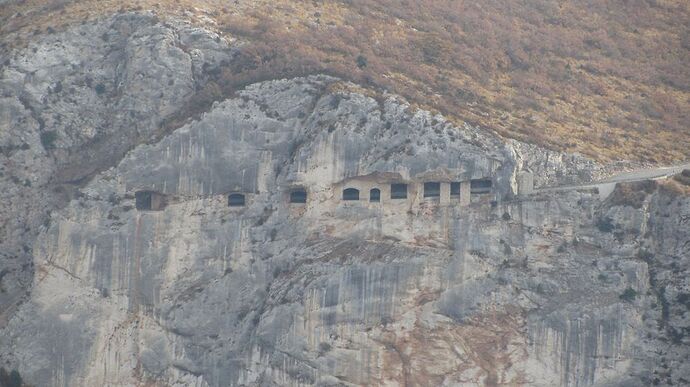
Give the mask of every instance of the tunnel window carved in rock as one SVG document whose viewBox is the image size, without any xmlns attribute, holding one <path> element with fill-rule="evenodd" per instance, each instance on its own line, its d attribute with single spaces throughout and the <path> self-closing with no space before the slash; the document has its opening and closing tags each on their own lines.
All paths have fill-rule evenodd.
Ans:
<svg viewBox="0 0 690 387">
<path fill-rule="evenodd" d="M 233 193 L 228 196 L 228 206 L 231 207 L 241 207 L 245 206 L 246 201 L 245 199 L 245 195 L 243 194 L 237 193 Z"/>
<path fill-rule="evenodd" d="M 406 199 L 407 197 L 407 184 L 401 183 L 394 183 L 396 184 L 391 184 L 391 199 Z"/>
<path fill-rule="evenodd" d="M 290 192 L 290 203 L 293 203 L 302 204 L 306 203 L 307 198 L 307 194 L 306 190 L 302 189 L 296 189 Z"/>
<path fill-rule="evenodd" d="M 489 179 L 473 179 L 470 183 L 470 190 L 471 194 L 485 194 L 491 192 L 492 185 L 492 181 Z"/>
<path fill-rule="evenodd" d="M 425 182 L 424 185 L 424 197 L 427 198 L 436 198 L 440 197 L 440 183 L 438 182 Z"/>
<path fill-rule="evenodd" d="M 451 182 L 450 185 L 450 196 L 460 196 L 460 189 L 461 185 L 460 182 Z"/>
<path fill-rule="evenodd" d="M 359 196 L 360 192 L 358 189 L 352 188 L 348 188 L 344 190 L 343 191 L 343 197 L 342 195 L 343 200 L 348 201 L 354 201 L 359 200 Z"/>
<path fill-rule="evenodd" d="M 381 193 L 379 189 L 378 188 L 374 188 L 370 190 L 370 202 L 380 202 L 380 195 Z"/>
<path fill-rule="evenodd" d="M 135 192 L 135 203 L 137 210 L 148 211 L 158 211 L 162 210 L 165 206 L 165 196 L 157 192 L 148 190 L 144 190 Z"/>
</svg>

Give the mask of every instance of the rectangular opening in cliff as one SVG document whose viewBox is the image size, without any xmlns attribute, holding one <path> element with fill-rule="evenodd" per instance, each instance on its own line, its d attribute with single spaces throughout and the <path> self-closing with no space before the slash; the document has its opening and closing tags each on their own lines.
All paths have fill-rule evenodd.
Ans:
<svg viewBox="0 0 690 387">
<path fill-rule="evenodd" d="M 243 194 L 237 193 L 233 193 L 228 196 L 228 206 L 231 207 L 241 207 L 245 206 L 245 195 Z"/>
<path fill-rule="evenodd" d="M 299 204 L 305 204 L 307 200 L 307 194 L 306 190 L 302 189 L 296 189 L 290 192 L 290 203 Z"/>
<path fill-rule="evenodd" d="M 354 188 L 348 188 L 344 190 L 343 191 L 342 199 L 346 201 L 355 201 L 359 200 L 359 196 L 360 194 L 359 190 L 358 190 Z"/>
<path fill-rule="evenodd" d="M 154 191 L 145 190 L 135 192 L 135 202 L 137 210 L 146 211 L 159 211 L 163 210 L 166 204 L 165 195 Z"/>
<path fill-rule="evenodd" d="M 492 185 L 492 181 L 489 179 L 472 179 L 470 183 L 470 190 L 471 194 L 486 194 L 491 193 Z"/>
<path fill-rule="evenodd" d="M 378 188 L 374 188 L 370 190 L 370 202 L 380 202 L 380 198 L 381 192 Z"/>
<path fill-rule="evenodd" d="M 396 184 L 391 184 L 391 199 L 406 199 L 407 197 L 407 184 L 399 183 L 394 183 Z"/>
<path fill-rule="evenodd" d="M 460 196 L 460 192 L 461 186 L 460 182 L 451 182 L 450 185 L 450 196 Z"/>
<path fill-rule="evenodd" d="M 427 198 L 439 198 L 440 196 L 440 182 L 425 182 L 424 185 L 424 197 Z"/>
</svg>

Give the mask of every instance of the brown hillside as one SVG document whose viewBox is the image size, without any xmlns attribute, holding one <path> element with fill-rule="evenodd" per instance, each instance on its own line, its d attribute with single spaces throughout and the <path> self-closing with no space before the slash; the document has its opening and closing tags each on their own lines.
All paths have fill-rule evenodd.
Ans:
<svg viewBox="0 0 690 387">
<path fill-rule="evenodd" d="M 666 163 L 690 159 L 690 2 L 684 0 L 596 0 L 574 1 L 528 0 L 514 1 L 494 0 L 472 1 L 450 0 L 356 0 L 328 1 L 244 0 L 231 2 L 218 0 L 100 1 L 28 1 L 0 7 L 1 33 L 6 48 L 24 41 L 33 34 L 51 32 L 67 25 L 121 10 L 153 10 L 162 17 L 173 15 L 185 17 L 250 43 L 244 47 L 239 67 L 224 70 L 201 95 L 203 101 L 220 98 L 247 82 L 318 72 L 324 72 L 400 94 L 416 104 L 442 112 L 456 120 L 479 124 L 508 137 L 546 145 L 552 148 L 585 153 L 601 160 L 628 159 L 646 162 Z"/>
</svg>

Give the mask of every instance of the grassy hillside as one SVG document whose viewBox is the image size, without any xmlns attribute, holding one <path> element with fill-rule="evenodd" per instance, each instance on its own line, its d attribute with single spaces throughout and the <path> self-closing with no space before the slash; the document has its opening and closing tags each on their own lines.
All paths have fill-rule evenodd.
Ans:
<svg viewBox="0 0 690 387">
<path fill-rule="evenodd" d="M 162 18 L 172 15 L 185 17 L 232 37 L 248 42 L 235 66 L 216 74 L 212 83 L 200 93 L 200 106 L 250 82 L 323 71 L 366 85 L 401 94 L 417 105 L 442 112 L 455 120 L 478 124 L 509 137 L 545 145 L 553 148 L 584 153 L 601 160 L 628 159 L 646 162 L 666 163 L 690 158 L 690 2 L 683 0 L 596 0 L 564 1 L 540 0 L 491 0 L 473 1 L 451 0 L 353 0 L 331 1 L 241 0 L 232 2 L 215 0 L 104 1 L 26 1 L 0 7 L 0 32 L 7 47 L 27 40 L 32 34 L 52 32 L 67 25 L 121 10 L 153 10 Z"/>
</svg>

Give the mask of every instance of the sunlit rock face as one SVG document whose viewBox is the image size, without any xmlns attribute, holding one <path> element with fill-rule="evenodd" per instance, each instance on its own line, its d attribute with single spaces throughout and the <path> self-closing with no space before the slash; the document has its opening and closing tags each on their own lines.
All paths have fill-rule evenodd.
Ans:
<svg viewBox="0 0 690 387">
<path fill-rule="evenodd" d="M 31 252 L 36 269 L 30 298 L 14 313 L 0 336 L 0 359 L 21 371 L 27 381 L 39 386 L 164 385 L 178 386 L 369 385 L 408 386 L 507 385 L 554 386 L 681 384 L 690 378 L 682 365 L 687 358 L 687 281 L 690 198 L 660 183 L 634 188 L 634 202 L 618 191 L 605 200 L 593 189 L 539 192 L 518 196 L 518 173 L 530 170 L 537 186 L 575 184 L 601 174 L 601 168 L 581 157 L 548 152 L 532 145 L 509 142 L 469 126 L 459 128 L 427 112 L 413 110 L 395 95 L 376 99 L 345 89 L 336 78 L 316 76 L 254 84 L 233 98 L 216 104 L 205 115 L 151 144 L 137 146 L 111 168 L 97 175 L 40 228 Z M 359 200 L 342 200 L 346 188 L 359 189 Z M 244 204 L 229 206 L 229 194 L 244 194 Z M 393 184 L 405 184 L 405 198 L 394 198 Z M 439 196 L 424 187 L 425 182 L 439 182 Z M 372 201 L 371 189 L 380 189 L 379 201 Z"/>
</svg>

